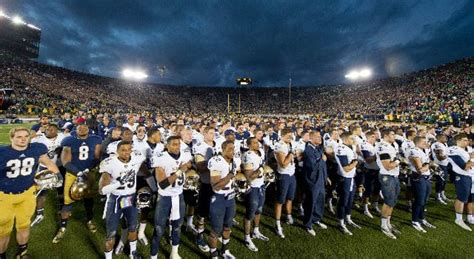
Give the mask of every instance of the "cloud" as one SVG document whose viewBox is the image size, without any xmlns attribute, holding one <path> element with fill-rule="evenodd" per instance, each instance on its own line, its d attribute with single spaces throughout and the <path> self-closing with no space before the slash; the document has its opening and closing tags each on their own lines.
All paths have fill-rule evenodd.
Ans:
<svg viewBox="0 0 474 259">
<path fill-rule="evenodd" d="M 403 73 L 474 55 L 472 33 L 474 24 L 472 11 L 474 7 L 472 1 L 355 1 L 275 1 L 255 0 L 233 1 L 146 1 L 102 0 L 62 1 L 58 0 L 42 1 L 10 1 L 0 4 L 8 11 L 21 13 L 25 19 L 42 28 L 42 43 L 40 53 L 40 62 L 54 60 L 68 68 L 109 76 L 118 76 L 123 67 L 133 66 L 145 68 L 154 81 L 162 83 L 196 85 L 220 85 L 233 86 L 237 76 L 250 76 L 261 85 L 287 85 L 289 77 L 293 78 L 293 85 L 311 85 L 341 83 L 345 80 L 343 75 L 353 67 L 372 66 L 377 77 Z M 158 68 L 164 64 L 167 68 L 162 79 L 159 74 Z"/>
</svg>

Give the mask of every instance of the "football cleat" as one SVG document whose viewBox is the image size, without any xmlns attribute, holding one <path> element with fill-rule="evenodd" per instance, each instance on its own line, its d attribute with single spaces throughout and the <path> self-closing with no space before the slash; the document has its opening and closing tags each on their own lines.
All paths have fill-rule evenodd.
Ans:
<svg viewBox="0 0 474 259">
<path fill-rule="evenodd" d="M 35 227 L 33 226 L 37 225 L 43 221 L 44 217 L 44 215 L 38 214 L 35 218 L 31 224 L 31 227 Z"/>
<path fill-rule="evenodd" d="M 306 232 L 312 236 L 316 236 L 316 233 L 313 228 L 308 228 L 307 227 Z"/>
<path fill-rule="evenodd" d="M 401 233 L 395 226 L 390 224 L 389 227 L 389 228 L 393 234 L 397 235 L 401 235 Z"/>
<path fill-rule="evenodd" d="M 466 224 L 465 223 L 463 220 L 457 220 L 456 218 L 455 223 L 455 224 L 459 226 L 465 230 L 470 231 L 472 231 L 472 229 Z"/>
<path fill-rule="evenodd" d="M 413 228 L 414 228 L 418 231 L 422 233 L 426 233 L 428 232 L 424 229 L 423 228 L 419 222 L 412 222 L 412 224 Z"/>
<path fill-rule="evenodd" d="M 347 220 L 346 222 L 348 225 L 357 229 L 361 229 L 361 226 L 360 226 L 351 220 Z"/>
<path fill-rule="evenodd" d="M 210 250 L 209 246 L 208 245 L 204 240 L 203 238 L 200 238 L 196 239 L 196 244 L 202 252 L 209 252 Z"/>
<path fill-rule="evenodd" d="M 448 205 L 445 200 L 444 200 L 440 197 L 439 196 L 436 200 L 437 202 L 443 205 Z"/>
<path fill-rule="evenodd" d="M 235 259 L 235 256 L 230 253 L 230 250 L 226 250 L 222 255 L 223 258 L 226 259 Z"/>
<path fill-rule="evenodd" d="M 258 252 L 258 248 L 255 245 L 251 239 L 247 239 L 246 241 L 245 239 L 245 244 L 248 249 L 254 252 Z"/>
<path fill-rule="evenodd" d="M 285 236 L 283 232 L 283 229 L 282 228 L 277 226 L 276 229 L 276 234 L 281 238 L 285 238 Z"/>
<path fill-rule="evenodd" d="M 55 237 L 54 237 L 52 242 L 55 244 L 59 243 L 63 238 L 65 234 L 66 230 L 66 228 L 62 227 L 58 230 L 58 231 Z"/>
<path fill-rule="evenodd" d="M 393 234 L 389 228 L 386 228 L 382 227 L 381 229 L 382 233 L 383 233 L 388 237 L 392 239 L 397 239 L 397 237 Z"/>
<path fill-rule="evenodd" d="M 339 225 L 339 229 L 343 234 L 351 236 L 353 235 L 352 232 L 351 232 L 347 229 L 346 225 Z"/>
<path fill-rule="evenodd" d="M 181 259 L 182 257 L 177 253 L 179 252 L 172 252 L 170 255 L 170 259 Z"/>
<path fill-rule="evenodd" d="M 142 245 L 146 246 L 148 245 L 148 241 L 147 237 L 143 234 L 142 236 L 142 234 L 138 234 L 138 240 Z"/>
<path fill-rule="evenodd" d="M 328 228 L 327 225 L 319 221 L 315 223 L 319 228 L 324 229 L 324 230 Z"/>
<path fill-rule="evenodd" d="M 139 252 L 135 251 L 129 255 L 129 258 L 132 259 L 141 259 L 141 256 L 137 253 Z"/>
<path fill-rule="evenodd" d="M 91 221 L 88 221 L 87 223 L 87 227 L 91 233 L 96 233 L 97 229 L 96 225 Z"/>
<path fill-rule="evenodd" d="M 291 215 L 288 215 L 287 218 L 286 223 L 289 225 L 293 225 L 294 224 L 294 220 Z"/>
<path fill-rule="evenodd" d="M 429 228 L 437 229 L 436 228 L 436 226 L 435 226 L 430 223 L 425 219 L 423 219 L 422 222 L 423 225 Z"/>
<path fill-rule="evenodd" d="M 364 215 L 372 219 L 374 218 L 372 214 L 371 214 L 369 210 L 364 210 Z"/>
<path fill-rule="evenodd" d="M 257 239 L 264 241 L 269 241 L 269 238 L 265 236 L 259 232 L 254 231 L 254 233 L 252 233 L 252 238 Z"/>
</svg>

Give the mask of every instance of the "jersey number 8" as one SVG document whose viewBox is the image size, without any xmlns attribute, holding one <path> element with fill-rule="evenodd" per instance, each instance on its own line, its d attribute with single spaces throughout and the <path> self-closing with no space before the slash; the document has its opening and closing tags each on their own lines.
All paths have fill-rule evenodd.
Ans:
<svg viewBox="0 0 474 259">
<path fill-rule="evenodd" d="M 89 147 L 87 146 L 81 146 L 79 149 L 79 160 L 87 160 L 89 155 Z"/>
<path fill-rule="evenodd" d="M 6 166 L 11 168 L 11 171 L 7 171 L 6 175 L 7 175 L 8 178 L 15 178 L 19 176 L 19 175 L 26 176 L 31 174 L 34 166 L 35 164 L 35 159 L 30 157 L 28 158 L 23 159 L 25 160 L 14 159 L 16 160 L 9 160 L 6 165 Z"/>
</svg>

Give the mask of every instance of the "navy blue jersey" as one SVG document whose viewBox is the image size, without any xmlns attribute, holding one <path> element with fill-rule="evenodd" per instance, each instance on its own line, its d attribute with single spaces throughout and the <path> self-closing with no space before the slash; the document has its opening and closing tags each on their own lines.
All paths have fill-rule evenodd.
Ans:
<svg viewBox="0 0 474 259">
<path fill-rule="evenodd" d="M 98 135 L 103 139 L 105 139 L 112 131 L 114 127 L 115 129 L 115 123 L 111 122 L 107 125 L 107 126 L 102 123 L 99 123 L 98 128 L 98 130 L 97 135 Z"/>
<path fill-rule="evenodd" d="M 95 153 L 95 149 L 96 145 L 100 145 L 102 141 L 100 137 L 95 135 L 90 135 L 85 139 L 80 139 L 73 136 L 69 136 L 64 139 L 61 144 L 62 147 L 70 147 L 71 149 L 72 158 L 71 163 L 80 171 L 87 169 L 92 169 L 96 164 Z"/>
<path fill-rule="evenodd" d="M 48 153 L 48 149 L 44 144 L 38 143 L 31 143 L 26 150 L 20 151 L 14 149 L 10 146 L 0 146 L 0 191 L 18 193 L 28 190 L 34 183 L 35 171 L 38 166 L 40 156 Z"/>
</svg>

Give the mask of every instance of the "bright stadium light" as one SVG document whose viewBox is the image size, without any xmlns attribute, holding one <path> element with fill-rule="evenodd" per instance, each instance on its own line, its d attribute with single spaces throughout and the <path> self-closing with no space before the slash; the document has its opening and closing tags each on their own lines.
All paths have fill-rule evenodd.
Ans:
<svg viewBox="0 0 474 259">
<path fill-rule="evenodd" d="M 22 18 L 18 16 L 14 16 L 12 19 L 12 22 L 15 24 L 26 24 L 22 19 Z"/>
<path fill-rule="evenodd" d="M 366 68 L 359 70 L 353 70 L 346 74 L 345 77 L 346 78 L 350 80 L 354 80 L 367 79 L 371 77 L 372 76 L 372 72 L 370 69 Z"/>
<path fill-rule="evenodd" d="M 37 30 L 41 30 L 41 29 L 31 24 L 27 24 L 27 26 L 33 29 Z"/>
<path fill-rule="evenodd" d="M 127 79 L 138 80 L 142 80 L 148 77 L 148 75 L 144 72 L 139 70 L 127 69 L 129 68 L 125 69 L 122 72 L 123 77 Z"/>
</svg>

